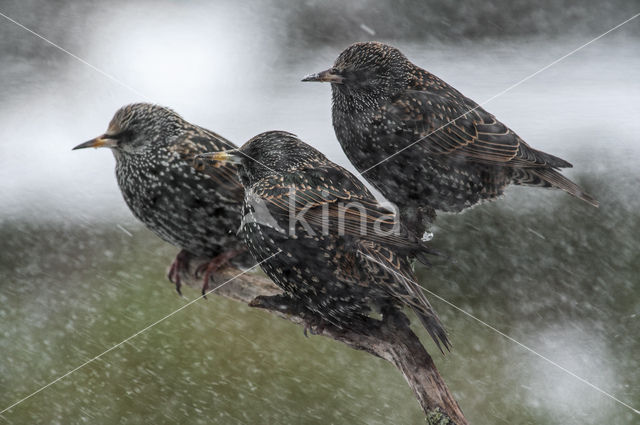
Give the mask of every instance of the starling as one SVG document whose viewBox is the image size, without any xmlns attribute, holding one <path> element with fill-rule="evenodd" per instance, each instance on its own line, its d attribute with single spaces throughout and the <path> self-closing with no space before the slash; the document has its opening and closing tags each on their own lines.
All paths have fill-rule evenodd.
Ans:
<svg viewBox="0 0 640 425">
<path fill-rule="evenodd" d="M 340 54 L 333 67 L 325 71 L 305 77 L 303 81 L 331 82 L 332 92 L 332 116 L 335 133 L 346 155 L 360 173 L 386 197 L 400 208 L 402 220 L 409 225 L 429 225 L 420 216 L 435 218 L 435 211 L 458 212 L 481 202 L 497 199 L 509 184 L 559 188 L 595 206 L 599 203 L 557 170 L 573 166 L 565 160 L 531 148 L 518 135 L 473 101 L 434 75 L 410 62 L 398 49 L 378 42 L 354 43 Z"/>
<path fill-rule="evenodd" d="M 187 122 L 170 108 L 146 103 L 137 103 L 122 107 L 116 112 L 105 134 L 73 148 L 110 147 L 116 160 L 116 178 L 125 201 L 134 215 L 159 237 L 181 249 L 169 270 L 168 278 L 176 285 L 176 290 L 181 293 L 180 273 L 189 269 L 189 260 L 196 258 L 207 258 L 212 260 L 197 269 L 196 275 L 204 274 L 203 295 L 208 287 L 210 277 L 219 268 L 233 258 L 236 265 L 247 266 L 253 261 L 235 232 L 239 223 L 244 190 L 237 178 L 235 166 L 231 164 L 216 168 L 215 172 L 206 174 L 199 172 L 192 167 L 194 157 L 199 153 L 236 147 L 232 143 L 215 133 Z"/>
<path fill-rule="evenodd" d="M 249 250 L 264 271 L 284 292 L 283 297 L 290 300 L 322 323 L 330 323 L 341 328 L 351 328 L 359 323 L 358 319 L 369 313 L 372 309 L 388 317 L 396 317 L 400 307 L 407 306 L 413 310 L 438 346 L 449 348 L 449 342 L 442 324 L 418 285 L 410 264 L 410 258 L 430 254 L 429 249 L 396 221 L 393 212 L 382 207 L 364 185 L 351 173 L 330 161 L 321 153 L 288 132 L 272 131 L 255 136 L 239 149 L 199 155 L 195 165 L 200 170 L 213 169 L 218 162 L 238 164 L 238 173 L 245 190 L 241 233 Z"/>
</svg>

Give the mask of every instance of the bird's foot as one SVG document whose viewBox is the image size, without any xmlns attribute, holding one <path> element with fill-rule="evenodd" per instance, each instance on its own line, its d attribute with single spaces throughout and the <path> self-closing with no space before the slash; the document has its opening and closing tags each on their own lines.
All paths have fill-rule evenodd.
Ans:
<svg viewBox="0 0 640 425">
<path fill-rule="evenodd" d="M 307 310 L 296 300 L 285 294 L 278 294 L 270 296 L 261 295 L 254 298 L 249 304 L 250 307 L 266 309 L 270 311 L 274 311 L 302 318 L 303 324 L 303 333 L 307 338 L 309 334 L 314 335 L 322 334 L 326 326 L 326 322 L 319 317 L 311 313 Z"/>
<path fill-rule="evenodd" d="M 168 272 L 167 276 L 170 281 L 174 284 L 179 295 L 182 295 L 181 290 L 182 283 L 181 280 L 181 273 L 188 272 L 189 268 L 190 255 L 187 251 L 183 249 L 177 255 L 171 265 Z"/>
<path fill-rule="evenodd" d="M 209 285 L 210 280 L 214 273 L 224 266 L 228 265 L 229 261 L 238 255 L 246 251 L 246 249 L 238 249 L 236 250 L 229 250 L 215 257 L 208 262 L 201 265 L 196 269 L 195 274 L 196 278 L 203 276 L 202 296 L 206 299 L 206 295 Z"/>
<path fill-rule="evenodd" d="M 285 314 L 298 315 L 302 312 L 302 309 L 296 300 L 284 294 L 279 294 L 270 296 L 261 295 L 254 298 L 249 304 L 250 307 L 266 309 L 266 310 L 277 311 Z"/>
</svg>

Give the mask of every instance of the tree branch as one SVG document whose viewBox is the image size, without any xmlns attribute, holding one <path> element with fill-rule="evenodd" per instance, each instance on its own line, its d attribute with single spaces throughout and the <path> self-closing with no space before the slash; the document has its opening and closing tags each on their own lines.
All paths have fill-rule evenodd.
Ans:
<svg viewBox="0 0 640 425">
<path fill-rule="evenodd" d="M 415 334 L 403 320 L 379 320 L 364 317 L 362 325 L 356 330 L 345 330 L 326 323 L 312 328 L 314 334 L 321 335 L 341 342 L 355 349 L 367 352 L 390 362 L 400 370 L 416 397 L 426 415 L 428 424 L 447 425 L 464 425 L 468 424 L 459 406 L 436 368 L 432 359 Z M 216 274 L 216 285 L 232 280 L 215 290 L 214 294 L 248 304 L 253 307 L 259 307 L 299 325 L 304 326 L 306 330 L 310 328 L 308 319 L 283 297 L 265 298 L 271 296 L 278 295 L 283 292 L 267 278 L 257 274 L 247 273 L 237 277 L 240 271 L 229 266 Z M 202 282 L 190 273 L 181 275 L 183 282 L 190 286 L 201 288 Z M 195 270 L 202 261 L 193 260 L 191 266 L 191 271 Z"/>
</svg>

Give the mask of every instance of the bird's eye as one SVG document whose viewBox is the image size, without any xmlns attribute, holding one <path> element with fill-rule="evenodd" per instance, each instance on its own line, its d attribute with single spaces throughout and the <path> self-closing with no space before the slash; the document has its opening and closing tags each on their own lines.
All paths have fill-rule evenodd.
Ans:
<svg viewBox="0 0 640 425">
<path fill-rule="evenodd" d="M 119 131 L 114 133 L 110 135 L 110 138 L 118 140 L 120 142 L 125 142 L 131 139 L 132 133 L 130 130 L 121 130 Z"/>
</svg>

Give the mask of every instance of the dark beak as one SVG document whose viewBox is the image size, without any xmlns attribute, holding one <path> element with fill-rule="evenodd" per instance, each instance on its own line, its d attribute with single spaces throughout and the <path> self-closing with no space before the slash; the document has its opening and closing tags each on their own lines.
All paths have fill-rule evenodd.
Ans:
<svg viewBox="0 0 640 425">
<path fill-rule="evenodd" d="M 82 149 L 87 148 L 94 147 L 92 148 L 107 147 L 112 148 L 117 146 L 117 139 L 113 138 L 106 134 L 98 137 L 78 145 L 73 148 L 72 150 Z"/>
<path fill-rule="evenodd" d="M 333 69 L 329 69 L 315 74 L 311 74 L 307 76 L 302 79 L 303 82 L 328 82 L 336 84 L 342 84 L 345 78 Z"/>
<path fill-rule="evenodd" d="M 227 163 L 238 165 L 242 163 L 242 158 L 237 149 L 232 149 L 223 151 L 200 154 L 195 157 L 193 163 L 194 168 L 199 171 L 204 171 L 208 166 L 219 167 Z"/>
</svg>

